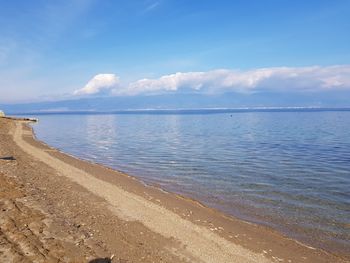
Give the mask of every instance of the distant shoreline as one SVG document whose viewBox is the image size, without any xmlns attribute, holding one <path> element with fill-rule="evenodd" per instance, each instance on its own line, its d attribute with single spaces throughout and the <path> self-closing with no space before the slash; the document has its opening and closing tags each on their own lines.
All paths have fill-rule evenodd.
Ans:
<svg viewBox="0 0 350 263">
<path fill-rule="evenodd" d="M 51 110 L 43 111 L 15 112 L 10 112 L 7 114 L 16 116 L 19 115 L 60 115 L 89 114 L 94 115 L 117 114 L 185 114 L 210 114 L 233 113 L 238 113 L 261 112 L 325 112 L 350 111 L 350 107 L 341 107 L 337 108 L 329 107 L 251 107 L 243 108 L 205 108 L 183 109 L 127 109 L 123 110 L 103 111 L 86 110 L 66 111 L 49 111 Z"/>
</svg>

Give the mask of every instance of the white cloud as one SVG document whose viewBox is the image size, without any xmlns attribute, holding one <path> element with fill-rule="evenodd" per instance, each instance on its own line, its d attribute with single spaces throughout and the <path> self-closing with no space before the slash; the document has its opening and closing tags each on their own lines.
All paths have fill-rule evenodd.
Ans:
<svg viewBox="0 0 350 263">
<path fill-rule="evenodd" d="M 95 95 L 105 93 L 109 93 L 119 85 L 119 77 L 114 74 L 99 74 L 95 76 L 83 87 L 84 88 L 75 91 L 73 95 Z"/>
<path fill-rule="evenodd" d="M 101 74 L 97 75 L 82 89 L 74 93 L 77 94 L 95 94 L 105 89 L 110 90 L 113 95 L 159 94 L 173 92 L 195 92 L 211 94 L 222 93 L 231 91 L 242 93 L 252 93 L 264 91 L 287 92 L 317 91 L 328 90 L 350 89 L 350 65 L 322 67 L 318 66 L 308 67 L 285 67 L 265 68 L 243 71 L 222 69 L 203 72 L 190 72 L 165 75 L 155 79 L 141 79 L 125 85 L 119 85 L 119 79 L 116 75 L 110 74 Z"/>
</svg>

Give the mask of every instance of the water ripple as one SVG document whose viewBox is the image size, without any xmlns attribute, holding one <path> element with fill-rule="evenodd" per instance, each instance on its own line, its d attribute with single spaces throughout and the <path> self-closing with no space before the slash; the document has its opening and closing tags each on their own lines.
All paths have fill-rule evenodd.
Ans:
<svg viewBox="0 0 350 263">
<path fill-rule="evenodd" d="M 349 249 L 350 201 L 350 112 L 336 112 L 268 113 L 256 112 L 234 114 L 196 115 L 68 115 L 40 116 L 40 123 L 34 127 L 38 138 L 60 149 L 85 159 L 101 163 L 137 176 L 146 182 L 160 185 L 166 189 L 197 198 L 205 203 L 237 216 L 274 227 L 292 236 L 326 248 L 335 247 L 341 250 Z"/>
</svg>

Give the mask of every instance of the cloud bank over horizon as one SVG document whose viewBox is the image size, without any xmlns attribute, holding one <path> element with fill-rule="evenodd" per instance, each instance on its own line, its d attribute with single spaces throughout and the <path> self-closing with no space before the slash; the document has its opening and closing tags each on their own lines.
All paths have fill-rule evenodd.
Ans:
<svg viewBox="0 0 350 263">
<path fill-rule="evenodd" d="M 179 72 L 172 74 L 166 75 L 153 79 L 142 79 L 128 83 L 121 83 L 119 76 L 112 74 L 99 74 L 95 76 L 81 89 L 75 90 L 74 95 L 84 96 L 99 95 L 124 96 L 147 95 L 153 95 L 171 93 L 190 93 L 213 94 L 220 94 L 228 92 L 234 92 L 248 94 L 263 92 L 314 92 L 344 90 L 350 90 L 350 65 L 322 66 L 301 67 L 283 67 L 263 68 L 243 71 L 239 70 L 220 69 L 203 72 Z"/>
<path fill-rule="evenodd" d="M 73 95 L 88 95 L 101 94 L 108 93 L 110 89 L 111 90 L 115 89 L 119 84 L 119 77 L 114 74 L 97 74 L 81 89 L 74 91 Z"/>
</svg>

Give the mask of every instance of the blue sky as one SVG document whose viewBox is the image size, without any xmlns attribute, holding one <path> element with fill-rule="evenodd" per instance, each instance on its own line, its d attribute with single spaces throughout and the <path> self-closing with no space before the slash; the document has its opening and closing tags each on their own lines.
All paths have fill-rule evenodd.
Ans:
<svg viewBox="0 0 350 263">
<path fill-rule="evenodd" d="M 102 89 L 111 95 L 136 95 L 140 93 L 181 90 L 187 85 L 193 90 L 203 90 L 213 92 L 212 86 L 227 87 L 231 90 L 258 90 L 259 86 L 280 86 L 293 75 L 293 85 L 304 87 L 305 79 L 312 86 L 319 85 L 327 88 L 348 89 L 350 81 L 348 77 L 350 70 L 350 0 L 291 1 L 283 0 L 220 1 L 158 0 L 123 1 L 72 0 L 66 1 L 0 1 L 0 102 L 36 101 L 65 98 L 99 93 Z M 174 87 L 168 81 L 177 82 Z M 263 78 L 260 72 L 263 67 Z M 178 72 L 184 75 L 173 75 Z"/>
</svg>

